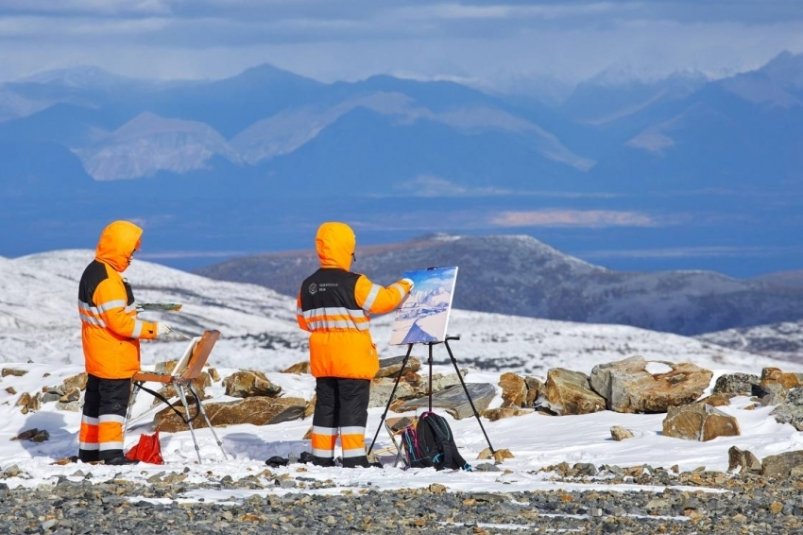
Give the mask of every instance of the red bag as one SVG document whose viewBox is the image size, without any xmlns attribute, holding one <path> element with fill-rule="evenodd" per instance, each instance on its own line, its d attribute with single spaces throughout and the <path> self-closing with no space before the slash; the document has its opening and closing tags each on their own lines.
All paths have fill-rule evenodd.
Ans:
<svg viewBox="0 0 803 535">
<path fill-rule="evenodd" d="M 138 460 L 142 462 L 156 464 L 165 464 L 162 458 L 158 430 L 152 435 L 148 435 L 144 434 L 140 435 L 139 442 L 125 453 L 125 457 L 130 460 Z"/>
</svg>

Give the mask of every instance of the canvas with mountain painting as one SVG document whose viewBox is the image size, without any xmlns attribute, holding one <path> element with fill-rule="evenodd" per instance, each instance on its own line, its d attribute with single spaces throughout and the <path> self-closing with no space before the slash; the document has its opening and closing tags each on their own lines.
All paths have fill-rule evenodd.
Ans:
<svg viewBox="0 0 803 535">
<path fill-rule="evenodd" d="M 414 289 L 396 313 L 392 329 L 390 344 L 394 345 L 439 342 L 445 340 L 458 269 L 458 267 L 437 267 L 407 272 L 402 275 L 414 281 Z"/>
</svg>

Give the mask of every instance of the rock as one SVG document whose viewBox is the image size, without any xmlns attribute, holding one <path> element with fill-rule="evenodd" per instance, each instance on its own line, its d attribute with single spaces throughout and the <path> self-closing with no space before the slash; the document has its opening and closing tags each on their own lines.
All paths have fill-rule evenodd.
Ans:
<svg viewBox="0 0 803 535">
<path fill-rule="evenodd" d="M 292 365 L 286 369 L 282 370 L 282 373 L 303 374 L 310 374 L 310 365 L 308 360 L 305 360 Z"/>
<path fill-rule="evenodd" d="M 785 397 L 771 413 L 779 423 L 789 423 L 799 431 L 803 431 L 803 387 L 798 387 L 788 391 Z"/>
<path fill-rule="evenodd" d="M 524 407 L 533 408 L 536 400 L 544 387 L 544 383 L 538 378 L 528 376 L 524 378 L 527 388 L 527 394 Z"/>
<path fill-rule="evenodd" d="M 5 390 L 6 392 L 12 395 L 16 395 L 17 393 L 16 389 L 12 386 L 9 386 L 5 388 Z"/>
<path fill-rule="evenodd" d="M 218 382 L 222 379 L 217 369 L 213 367 L 208 367 L 207 370 L 208 373 L 212 382 Z"/>
<path fill-rule="evenodd" d="M 434 394 L 432 400 L 433 408 L 443 408 L 456 419 L 473 416 L 472 408 L 461 385 L 454 385 Z M 480 413 L 485 410 L 496 395 L 496 390 L 493 385 L 485 383 L 467 383 L 466 387 L 476 409 Z M 428 398 L 425 397 L 406 401 L 398 407 L 398 412 L 404 412 L 428 406 Z"/>
<path fill-rule="evenodd" d="M 81 391 L 77 388 L 73 387 L 71 390 L 67 391 L 64 395 L 60 397 L 58 401 L 65 404 L 71 402 L 80 400 L 81 395 Z"/>
<path fill-rule="evenodd" d="M 606 399 L 606 408 L 623 413 L 655 413 L 666 412 L 668 407 L 683 405 L 697 400 L 708 386 L 713 375 L 711 371 L 699 367 L 691 363 L 664 363 L 672 369 L 663 373 L 650 373 L 647 369 L 648 362 L 641 357 L 633 357 L 620 361 L 594 366 L 590 378 L 591 387 Z"/>
<path fill-rule="evenodd" d="M 33 428 L 28 430 L 27 430 L 20 433 L 15 437 L 11 440 L 25 440 L 40 443 L 49 440 L 50 436 L 48 431 L 43 429 Z"/>
<path fill-rule="evenodd" d="M 175 369 L 178 363 L 178 359 L 172 359 L 156 363 L 154 367 L 154 373 L 166 375 L 171 375 Z"/>
<path fill-rule="evenodd" d="M 393 378 L 376 378 L 371 381 L 369 400 L 369 408 L 374 407 L 383 407 L 387 404 L 396 380 Z M 401 380 L 394 394 L 394 400 L 402 400 L 414 398 L 419 396 L 418 390 L 405 380 Z"/>
<path fill-rule="evenodd" d="M 525 409 L 517 407 L 498 407 L 500 408 L 486 409 L 481 415 L 491 421 L 496 421 L 501 419 L 529 414 L 533 413 L 533 409 Z"/>
<path fill-rule="evenodd" d="M 27 370 L 23 370 L 12 368 L 3 368 L 0 374 L 2 377 L 11 376 L 20 377 L 25 375 L 29 372 Z"/>
<path fill-rule="evenodd" d="M 786 477 L 791 475 L 792 470 L 799 466 L 803 465 L 803 450 L 799 450 L 766 457 L 761 461 L 762 470 L 761 474 L 766 477 Z"/>
<path fill-rule="evenodd" d="M 61 393 L 54 391 L 49 391 L 41 394 L 41 403 L 48 403 L 58 401 L 62 397 Z"/>
<path fill-rule="evenodd" d="M 307 403 L 304 399 L 291 397 L 283 398 L 263 397 L 249 397 L 239 401 L 218 403 L 205 403 L 204 407 L 213 426 L 229 425 L 246 423 L 254 425 L 268 425 L 302 418 Z M 159 431 L 172 432 L 182 431 L 189 428 L 172 410 L 168 408 L 158 412 L 154 418 L 154 424 Z M 193 421 L 193 428 L 205 427 L 206 423 L 201 416 Z"/>
<path fill-rule="evenodd" d="M 726 406 L 730 405 L 731 396 L 728 394 L 718 393 L 720 394 L 713 394 L 700 400 L 698 403 L 703 404 L 709 405 L 713 407 Z"/>
<path fill-rule="evenodd" d="M 786 373 L 778 368 L 767 367 L 762 370 L 760 385 L 765 388 L 769 385 L 774 384 L 780 385 L 786 390 L 803 386 L 800 375 L 793 373 Z"/>
<path fill-rule="evenodd" d="M 755 390 L 755 396 L 760 398 L 760 402 L 763 406 L 783 404 L 787 399 L 787 396 L 790 391 L 785 388 L 781 383 L 768 383 L 765 385 L 758 385 Z"/>
<path fill-rule="evenodd" d="M 314 413 L 317 398 L 317 394 L 313 394 L 313 396 L 311 400 L 306 405 L 304 413 L 303 418 L 311 417 Z"/>
<path fill-rule="evenodd" d="M 500 463 L 507 459 L 514 458 L 514 456 L 509 449 L 501 449 L 495 450 L 492 455 L 490 448 L 484 448 L 479 454 L 477 458 L 479 460 L 486 460 L 494 458 L 495 462 Z"/>
<path fill-rule="evenodd" d="M 375 376 L 376 378 L 391 377 L 395 379 L 399 372 L 404 359 L 404 355 L 399 356 L 380 359 L 379 364 L 380 368 Z M 405 367 L 405 374 L 409 372 L 417 372 L 421 366 L 421 361 L 417 358 L 413 356 L 410 356 Z"/>
<path fill-rule="evenodd" d="M 697 403 L 678 407 L 670 407 L 666 417 L 663 421 L 663 434 L 667 436 L 692 440 L 706 441 L 721 436 L 738 436 L 740 432 L 737 420 L 733 417 L 711 406 Z"/>
<path fill-rule="evenodd" d="M 634 436 L 633 432 L 621 426 L 612 426 L 610 429 L 611 437 L 612 435 L 613 440 L 618 441 L 627 440 L 625 439 L 633 438 Z"/>
<path fill-rule="evenodd" d="M 35 412 L 39 410 L 41 406 L 41 400 L 40 393 L 37 392 L 36 395 L 32 396 L 29 393 L 25 392 L 19 398 L 16 403 L 16 406 L 21 407 L 21 414 L 27 414 L 30 412 Z"/>
<path fill-rule="evenodd" d="M 224 380 L 224 384 L 226 389 L 225 394 L 234 397 L 246 398 L 255 396 L 262 397 L 277 397 L 281 392 L 281 387 L 270 382 L 263 372 L 254 370 L 245 370 L 236 372 Z"/>
<path fill-rule="evenodd" d="M 514 373 L 504 373 L 500 376 L 499 385 L 501 389 L 502 404 L 501 407 L 525 407 L 528 393 L 527 385 L 525 379 Z"/>
<path fill-rule="evenodd" d="M 85 390 L 88 376 L 85 372 L 81 372 L 81 373 L 71 376 L 65 379 L 63 383 L 63 391 L 68 392 L 74 389 L 81 391 Z"/>
<path fill-rule="evenodd" d="M 559 415 L 572 415 L 593 413 L 605 409 L 605 400 L 590 388 L 588 377 L 584 373 L 558 368 L 548 370 L 547 379 L 544 389 L 544 397 L 550 410 Z"/>
<path fill-rule="evenodd" d="M 5 478 L 18 477 L 22 472 L 18 465 L 14 464 L 5 469 L 3 472 L 3 477 Z"/>
<path fill-rule="evenodd" d="M 739 373 L 734 373 L 730 374 L 724 374 L 717 378 L 713 392 L 715 394 L 728 394 L 749 396 L 754 395 L 754 388 L 759 384 L 760 380 L 758 376 L 753 374 Z"/>
<path fill-rule="evenodd" d="M 80 400 L 68 402 L 62 402 L 60 401 L 56 403 L 56 409 L 64 411 L 77 412 L 81 411 L 82 407 Z"/>
<path fill-rule="evenodd" d="M 193 388 L 199 397 L 202 400 L 208 397 L 205 391 L 206 386 L 212 383 L 207 372 L 202 372 L 197 378 L 192 381 Z M 178 393 L 174 385 L 168 384 L 159 389 L 159 393 L 167 399 L 178 398 Z M 162 402 L 157 398 L 154 397 L 152 405 L 157 405 Z M 188 402 L 190 402 L 191 395 L 188 395 Z"/>
<path fill-rule="evenodd" d="M 760 473 L 762 470 L 762 463 L 753 453 L 747 450 L 742 450 L 733 445 L 728 451 L 729 462 L 728 471 L 732 471 L 738 468 L 740 473 Z"/>
</svg>

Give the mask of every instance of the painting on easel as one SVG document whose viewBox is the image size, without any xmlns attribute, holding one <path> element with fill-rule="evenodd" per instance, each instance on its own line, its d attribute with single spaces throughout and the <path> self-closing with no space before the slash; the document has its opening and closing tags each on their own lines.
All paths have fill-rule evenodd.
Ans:
<svg viewBox="0 0 803 535">
<path fill-rule="evenodd" d="M 397 345 L 408 344 L 441 342 L 445 340 L 458 269 L 458 267 L 438 267 L 406 272 L 402 276 L 414 281 L 413 290 L 401 307 L 397 309 L 392 328 L 390 344 Z"/>
</svg>

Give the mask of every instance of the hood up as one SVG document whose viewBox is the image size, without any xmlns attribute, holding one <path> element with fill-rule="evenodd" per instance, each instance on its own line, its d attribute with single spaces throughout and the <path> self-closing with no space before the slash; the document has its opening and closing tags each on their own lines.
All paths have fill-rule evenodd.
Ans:
<svg viewBox="0 0 803 535">
<path fill-rule="evenodd" d="M 123 272 L 130 265 L 132 253 L 139 248 L 142 229 L 129 221 L 119 220 L 111 223 L 102 231 L 96 249 L 96 259 L 111 265 L 117 272 Z"/>
<path fill-rule="evenodd" d="M 346 270 L 350 270 L 353 255 L 356 245 L 356 238 L 354 232 L 347 224 L 340 222 L 326 222 L 321 225 L 317 231 L 315 243 L 321 267 L 326 268 L 338 268 Z"/>
</svg>

